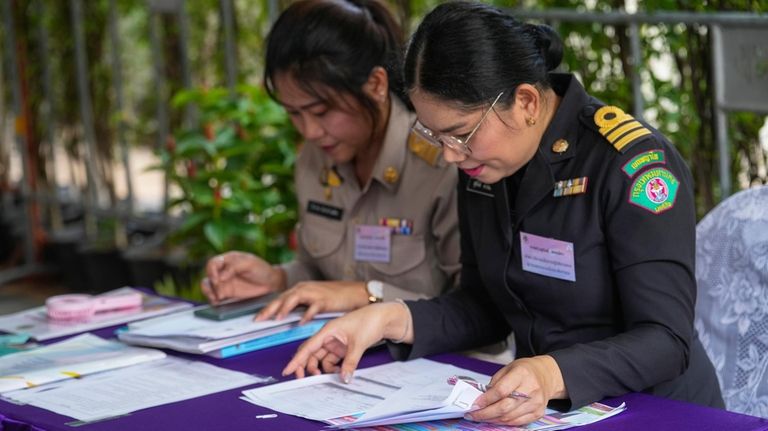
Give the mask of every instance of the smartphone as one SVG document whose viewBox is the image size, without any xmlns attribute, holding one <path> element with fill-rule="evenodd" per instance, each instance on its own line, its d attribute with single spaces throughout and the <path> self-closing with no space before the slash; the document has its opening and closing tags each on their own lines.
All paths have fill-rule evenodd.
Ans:
<svg viewBox="0 0 768 431">
<path fill-rule="evenodd" d="M 195 310 L 194 315 L 198 317 L 219 321 L 227 320 L 243 316 L 249 314 L 255 314 L 267 305 L 279 295 L 275 293 L 269 295 L 232 302 L 228 302 L 217 305 L 212 305 Z"/>
</svg>

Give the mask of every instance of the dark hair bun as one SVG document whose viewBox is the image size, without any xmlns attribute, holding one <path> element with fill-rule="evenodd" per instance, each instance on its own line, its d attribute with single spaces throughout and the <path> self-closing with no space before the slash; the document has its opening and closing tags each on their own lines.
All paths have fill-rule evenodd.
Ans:
<svg viewBox="0 0 768 431">
<path fill-rule="evenodd" d="M 557 32 L 550 26 L 542 24 L 528 24 L 530 32 L 534 39 L 536 47 L 540 50 L 541 55 L 545 62 L 546 68 L 549 71 L 553 70 L 559 66 L 563 57 L 563 44 L 561 39 Z"/>
</svg>

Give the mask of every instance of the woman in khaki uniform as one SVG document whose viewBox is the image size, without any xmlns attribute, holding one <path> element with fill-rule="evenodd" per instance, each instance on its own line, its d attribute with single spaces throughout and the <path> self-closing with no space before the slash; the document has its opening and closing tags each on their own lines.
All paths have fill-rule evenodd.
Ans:
<svg viewBox="0 0 768 431">
<path fill-rule="evenodd" d="M 297 161 L 295 176 L 300 212 L 297 257 L 291 262 L 276 267 L 249 253 L 229 252 L 215 257 L 207 263 L 207 278 L 201 287 L 211 302 L 258 296 L 273 292 L 285 291 L 258 316 L 262 319 L 283 316 L 298 305 L 308 305 L 305 320 L 320 312 L 349 311 L 377 301 L 433 297 L 457 284 L 460 266 L 456 202 L 457 171 L 443 163 L 439 151 L 409 131 L 416 118 L 403 94 L 400 72 L 402 41 L 399 28 L 382 3 L 362 0 L 324 0 L 295 2 L 280 17 L 269 34 L 264 79 L 271 96 L 285 107 L 305 141 Z"/>
</svg>

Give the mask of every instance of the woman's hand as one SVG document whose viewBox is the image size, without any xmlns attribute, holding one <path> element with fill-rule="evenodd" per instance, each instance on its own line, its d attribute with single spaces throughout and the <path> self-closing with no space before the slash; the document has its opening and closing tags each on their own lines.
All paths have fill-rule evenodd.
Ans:
<svg viewBox="0 0 768 431">
<path fill-rule="evenodd" d="M 213 305 L 229 299 L 241 299 L 260 296 L 273 292 L 285 289 L 285 274 L 282 269 L 274 267 L 254 254 L 232 251 L 213 257 L 206 263 L 206 276 L 201 283 L 202 292 Z"/>
<path fill-rule="evenodd" d="M 279 296 L 269 304 L 257 315 L 255 320 L 265 320 L 271 318 L 282 319 L 295 308 L 300 305 L 304 305 L 308 307 L 301 320 L 300 325 L 309 321 L 317 314 L 324 312 L 347 312 L 368 305 L 368 294 L 364 282 L 350 281 L 310 281 L 299 283 Z"/>
<path fill-rule="evenodd" d="M 515 360 L 497 372 L 493 377 L 486 392 L 475 401 L 475 406 L 479 408 L 465 417 L 474 421 L 487 422 L 504 425 L 519 426 L 530 423 L 542 417 L 549 400 L 554 399 L 566 398 L 567 394 L 559 367 L 553 357 L 546 355 Z M 526 395 L 530 398 L 509 396 L 515 391 Z"/>
<path fill-rule="evenodd" d="M 284 375 L 295 374 L 297 378 L 303 378 L 306 373 L 317 375 L 321 373 L 321 369 L 326 372 L 340 372 L 342 381 L 349 383 L 365 350 L 382 339 L 394 339 L 406 342 L 413 342 L 413 332 L 410 311 L 403 303 L 390 302 L 370 305 L 354 311 L 329 322 L 316 334 L 301 345 L 294 356 L 281 373 Z"/>
</svg>

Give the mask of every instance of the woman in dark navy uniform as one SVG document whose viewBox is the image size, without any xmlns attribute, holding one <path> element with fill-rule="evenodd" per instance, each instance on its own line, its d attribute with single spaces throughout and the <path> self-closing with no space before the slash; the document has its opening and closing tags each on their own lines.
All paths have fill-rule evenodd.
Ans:
<svg viewBox="0 0 768 431">
<path fill-rule="evenodd" d="M 713 406 L 723 407 L 715 372 L 692 327 L 697 285 L 694 276 L 695 220 L 691 173 L 674 147 L 657 131 L 620 110 L 590 97 L 573 75 L 550 73 L 562 61 L 562 41 L 549 27 L 522 23 L 488 5 L 458 2 L 440 5 L 424 19 L 409 45 L 404 73 L 419 120 L 413 129 L 444 150 L 444 159 L 460 167 L 459 208 L 462 259 L 461 289 L 432 300 L 369 306 L 333 322 L 303 346 L 286 368 L 286 373 L 340 369 L 344 380 L 348 380 L 363 350 L 381 338 L 403 343 L 390 345 L 394 355 L 402 359 L 467 348 L 502 339 L 511 330 L 516 335 L 517 359 L 492 376 L 492 389 L 478 399 L 479 409 L 470 415 L 474 420 L 517 425 L 538 419 L 547 405 L 567 410 L 607 397 L 637 391 Z M 508 397 L 515 391 L 530 397 Z"/>
</svg>

